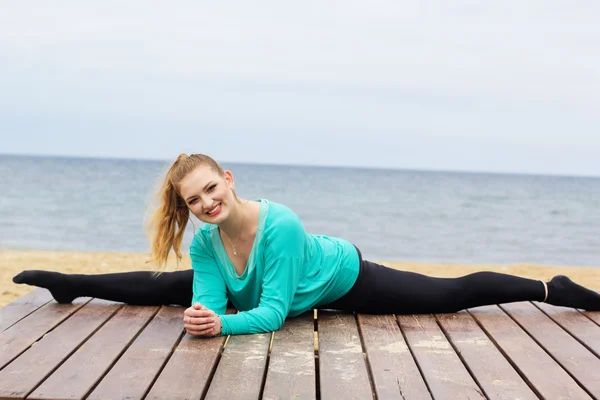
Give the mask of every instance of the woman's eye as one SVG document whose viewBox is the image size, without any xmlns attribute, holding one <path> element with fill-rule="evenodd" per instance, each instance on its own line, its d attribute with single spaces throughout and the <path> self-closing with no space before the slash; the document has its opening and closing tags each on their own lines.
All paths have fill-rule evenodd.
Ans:
<svg viewBox="0 0 600 400">
<path fill-rule="evenodd" d="M 197 200 L 198 199 L 193 199 L 189 201 L 189 204 L 195 204 Z"/>
<path fill-rule="evenodd" d="M 216 187 L 216 183 L 215 185 L 211 185 L 207 190 L 209 192 L 210 192 Z"/>
</svg>

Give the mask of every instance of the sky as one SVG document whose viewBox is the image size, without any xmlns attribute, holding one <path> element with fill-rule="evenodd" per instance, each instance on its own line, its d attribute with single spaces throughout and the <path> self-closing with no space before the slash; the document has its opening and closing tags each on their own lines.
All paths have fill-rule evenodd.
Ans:
<svg viewBox="0 0 600 400">
<path fill-rule="evenodd" d="M 600 176 L 600 23 L 600 2 L 536 0 L 428 2 L 408 1 L 201 2 L 109 1 L 94 3 L 60 0 L 49 3 L 24 1 L 3 3 L 0 21 L 0 154 L 52 155 L 170 160 L 180 153 L 206 153 L 223 162 L 372 167 L 414 169 Z"/>
</svg>

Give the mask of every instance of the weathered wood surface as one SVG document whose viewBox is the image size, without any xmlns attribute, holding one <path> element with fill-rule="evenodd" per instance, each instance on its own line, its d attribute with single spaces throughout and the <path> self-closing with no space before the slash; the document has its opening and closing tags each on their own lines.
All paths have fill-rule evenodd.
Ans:
<svg viewBox="0 0 600 400">
<path fill-rule="evenodd" d="M 542 303 L 534 303 L 539 308 L 555 322 L 568 332 L 575 338 L 592 351 L 596 356 L 600 357 L 600 326 L 587 317 L 582 313 L 575 309 L 563 307 L 557 307 Z"/>
<path fill-rule="evenodd" d="M 36 290 L 0 310 L 0 399 L 241 399 L 456 399 L 460 398 L 519 399 L 555 398 L 576 399 L 600 398 L 600 314 L 527 302 L 477 308 L 454 314 L 422 315 L 357 315 L 320 310 L 316 319 L 309 313 L 286 321 L 282 329 L 274 333 L 211 338 L 194 338 L 184 333 L 182 323 L 183 308 L 130 306 L 98 300 L 81 299 L 70 305 L 57 305 L 44 291 Z"/>
<path fill-rule="evenodd" d="M 259 398 L 263 380 L 266 370 L 271 334 L 262 333 L 251 335 L 238 335 L 230 337 L 224 349 L 207 394 L 207 399 L 227 399 L 242 398 L 255 399 Z"/>
<path fill-rule="evenodd" d="M 545 314 L 533 305 L 529 303 L 504 304 L 500 307 L 517 323 L 541 346 L 545 349 L 552 358 L 576 381 L 587 390 L 589 394 L 596 398 L 600 397 L 600 359 L 571 335 L 559 326 Z"/>
<path fill-rule="evenodd" d="M 401 328 L 404 332 L 409 346 L 412 350 L 417 363 L 420 365 L 423 376 L 434 398 L 455 399 L 484 399 L 483 393 L 455 351 L 433 316 L 429 315 L 406 315 L 397 317 Z"/>
<path fill-rule="evenodd" d="M 46 335 L 20 357 L 0 371 L 0 394 L 9 393 L 14 396 L 23 397 L 30 393 L 37 386 L 61 363 L 68 358 L 107 320 L 121 307 L 101 300 L 92 300 L 70 318 Z"/>
<path fill-rule="evenodd" d="M 418 367 L 412 355 L 395 318 L 391 315 L 359 315 L 358 318 L 365 349 L 372 372 L 373 386 L 379 399 L 419 399 L 430 400 L 431 396 L 425 382 L 421 377 Z"/>
<path fill-rule="evenodd" d="M 157 312 L 159 307 L 124 306 L 65 362 L 27 398 L 34 399 L 83 399 L 112 367 L 132 342 L 135 337 Z"/>
<path fill-rule="evenodd" d="M 538 398 L 506 359 L 498 348 L 469 314 L 465 312 L 460 312 L 455 314 L 439 314 L 437 318 L 445 334 L 463 360 L 464 364 L 468 367 L 475 380 L 488 398 L 499 399 L 520 399 L 525 400 Z"/>
<path fill-rule="evenodd" d="M 566 370 L 550 356 L 548 350 L 537 343 L 515 322 L 501 309 L 496 306 L 476 307 L 469 311 L 512 364 L 542 398 L 552 399 L 556 398 L 563 399 L 590 399 L 590 397 L 574 379 L 569 375 Z"/>
<path fill-rule="evenodd" d="M 83 306 L 89 299 L 76 300 L 73 304 L 63 304 L 49 303 L 41 307 L 38 312 L 30 314 L 0 334 L 0 368 L 3 368 L 49 332 L 56 326 L 65 320 Z"/>
<path fill-rule="evenodd" d="M 354 314 L 340 313 L 328 311 L 319 311 L 317 323 L 318 327 L 319 378 L 321 399 L 363 399 L 372 397 L 372 391 L 369 379 L 369 375 Z"/>
<path fill-rule="evenodd" d="M 51 301 L 52 297 L 49 291 L 40 288 L 36 288 L 8 305 L 0 309 L 0 332 L 1 332 L 47 303 Z"/>
<path fill-rule="evenodd" d="M 98 385 L 87 398 L 91 400 L 114 399 L 124 398 L 129 399 L 143 398 L 150 388 L 161 371 L 163 366 L 171 355 L 177 343 L 184 333 L 182 323 L 182 312 L 176 307 L 163 307 L 133 342 Z"/>
<path fill-rule="evenodd" d="M 315 334 L 313 313 L 309 312 L 297 318 L 289 319 L 280 330 L 274 333 L 272 346 L 263 396 L 264 399 L 293 399 L 297 398 L 316 399 L 316 370 L 314 338 Z"/>
</svg>

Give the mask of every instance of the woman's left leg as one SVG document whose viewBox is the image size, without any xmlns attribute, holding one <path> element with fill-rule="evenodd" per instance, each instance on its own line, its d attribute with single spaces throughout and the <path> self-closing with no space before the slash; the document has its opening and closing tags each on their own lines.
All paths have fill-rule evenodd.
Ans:
<svg viewBox="0 0 600 400">
<path fill-rule="evenodd" d="M 479 272 L 456 278 L 443 278 L 431 277 L 416 273 L 398 270 L 367 261 L 362 261 L 359 278 L 348 294 L 323 308 L 328 308 L 367 313 L 384 314 L 392 313 L 399 314 L 443 313 L 455 312 L 472 307 L 521 301 L 546 301 L 551 304 L 594 310 L 600 310 L 600 294 L 576 284 L 566 277 L 560 275 L 547 283 L 548 294 L 544 282 L 511 275 L 492 272 Z"/>
<path fill-rule="evenodd" d="M 64 274 L 52 271 L 30 270 L 24 271 L 14 277 L 13 282 L 20 284 L 27 284 L 48 289 L 58 303 L 71 303 L 76 297 L 92 297 L 135 305 L 178 305 L 187 307 L 191 304 L 193 289 L 193 269 L 170 272 L 165 272 L 157 276 L 156 274 L 150 271 L 143 271 L 102 274 Z"/>
</svg>

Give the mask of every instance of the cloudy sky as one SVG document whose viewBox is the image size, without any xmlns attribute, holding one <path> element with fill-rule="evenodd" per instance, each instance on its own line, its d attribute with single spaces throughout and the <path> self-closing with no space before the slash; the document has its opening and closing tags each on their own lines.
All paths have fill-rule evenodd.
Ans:
<svg viewBox="0 0 600 400">
<path fill-rule="evenodd" d="M 0 17 L 0 153 L 159 159 L 171 159 L 180 152 L 211 154 L 220 161 L 579 175 L 600 176 L 600 3 L 592 1 L 463 1 L 449 2 L 347 1 L 201 2 L 105 1 L 92 5 L 81 1 L 29 2 L 4 2 Z"/>
</svg>

